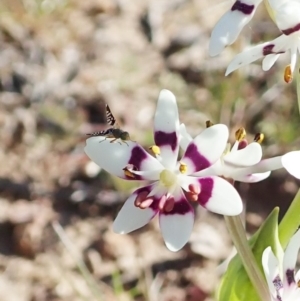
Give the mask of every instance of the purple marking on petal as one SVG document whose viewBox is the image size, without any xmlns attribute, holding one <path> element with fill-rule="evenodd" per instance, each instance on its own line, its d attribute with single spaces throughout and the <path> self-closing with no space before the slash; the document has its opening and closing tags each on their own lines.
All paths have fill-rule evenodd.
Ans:
<svg viewBox="0 0 300 301">
<path fill-rule="evenodd" d="M 273 48 L 276 46 L 273 44 L 268 44 L 270 45 L 266 45 L 263 49 L 263 55 L 266 56 L 270 54 L 281 54 L 285 52 L 283 51 L 279 51 L 277 52 L 273 51 Z"/>
<path fill-rule="evenodd" d="M 128 162 L 128 164 L 132 164 L 133 166 L 137 168 L 137 170 L 140 170 L 143 159 L 144 161 L 148 156 L 148 155 L 144 149 L 138 146 L 135 146 L 131 151 L 131 156 Z"/>
<path fill-rule="evenodd" d="M 288 35 L 289 35 L 295 32 L 300 30 L 300 23 L 297 24 L 297 25 L 291 28 L 285 29 L 286 30 L 281 30 L 283 34 Z"/>
<path fill-rule="evenodd" d="M 185 199 L 181 199 L 183 200 L 174 203 L 174 206 L 172 210 L 168 212 L 165 211 L 161 213 L 165 215 L 169 215 L 178 214 L 183 215 L 187 213 L 191 212 L 191 208 L 187 201 Z"/>
<path fill-rule="evenodd" d="M 255 6 L 253 5 L 249 5 L 238 0 L 238 1 L 235 2 L 231 9 L 231 11 L 235 11 L 236 10 L 241 12 L 246 15 L 248 15 L 252 14 L 253 11 Z"/>
<path fill-rule="evenodd" d="M 141 169 L 141 165 L 142 163 L 148 156 L 147 152 L 142 148 L 138 146 L 135 146 L 131 151 L 131 156 L 128 162 L 128 164 L 132 164 L 136 169 L 136 170 L 140 170 Z M 142 179 L 142 177 L 136 174 L 134 180 L 138 180 Z M 132 180 L 134 179 L 127 176 L 125 177 L 128 179 Z"/>
<path fill-rule="evenodd" d="M 290 284 L 295 283 L 294 272 L 294 270 L 288 269 L 286 272 L 286 276 L 288 284 L 288 285 L 292 285 Z"/>
<path fill-rule="evenodd" d="M 195 171 L 197 172 L 202 170 L 212 165 L 211 164 L 203 155 L 201 155 L 197 147 L 194 143 L 190 143 L 184 155 L 184 157 L 186 157 L 190 159 L 193 163 L 195 167 Z"/>
<path fill-rule="evenodd" d="M 208 177 L 209 178 L 202 178 L 198 179 L 198 180 L 200 184 L 200 193 L 198 197 L 198 202 L 203 206 L 205 206 L 207 202 L 208 202 L 212 195 L 212 191 L 214 186 L 214 182 L 213 179 Z"/>
<path fill-rule="evenodd" d="M 272 282 L 273 282 L 273 283 L 277 292 L 278 291 L 283 287 L 283 284 L 279 276 L 280 275 L 277 275 Z"/>
<path fill-rule="evenodd" d="M 178 141 L 176 132 L 167 133 L 162 131 L 156 131 L 154 137 L 155 142 L 157 146 L 162 147 L 160 146 L 170 145 L 174 152 L 178 145 Z"/>
</svg>

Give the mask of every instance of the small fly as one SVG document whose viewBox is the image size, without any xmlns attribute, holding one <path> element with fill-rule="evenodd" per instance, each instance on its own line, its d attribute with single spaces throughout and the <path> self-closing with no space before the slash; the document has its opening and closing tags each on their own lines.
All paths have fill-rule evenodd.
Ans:
<svg viewBox="0 0 300 301">
<path fill-rule="evenodd" d="M 92 133 L 86 135 L 93 136 L 101 136 L 105 137 L 105 139 L 101 141 L 100 142 L 100 143 L 107 139 L 108 138 L 115 138 L 109 142 L 112 143 L 119 139 L 122 141 L 118 141 L 118 142 L 121 146 L 122 142 L 126 144 L 129 146 L 127 142 L 125 141 L 131 141 L 130 136 L 128 132 L 122 130 L 119 126 L 108 105 L 106 103 L 106 115 L 107 123 L 112 127 L 106 130 L 101 131 Z"/>
</svg>

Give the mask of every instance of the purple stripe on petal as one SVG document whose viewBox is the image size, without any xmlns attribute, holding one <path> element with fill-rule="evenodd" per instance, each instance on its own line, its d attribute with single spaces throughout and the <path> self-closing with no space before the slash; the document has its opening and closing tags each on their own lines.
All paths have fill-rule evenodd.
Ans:
<svg viewBox="0 0 300 301">
<path fill-rule="evenodd" d="M 252 13 L 253 11 L 255 6 L 253 5 L 249 5 L 245 3 L 244 3 L 241 1 L 236 1 L 233 6 L 232 5 L 231 11 L 235 11 L 235 10 L 239 11 L 244 14 L 247 15 L 253 14 Z"/>
<path fill-rule="evenodd" d="M 165 215 L 169 215 L 178 214 L 183 215 L 187 213 L 191 212 L 191 208 L 189 204 L 186 200 L 183 199 L 179 201 L 174 203 L 174 206 L 172 210 L 168 212 L 164 211 L 163 214 Z"/>
<path fill-rule="evenodd" d="M 281 54 L 285 52 L 283 51 L 279 51 L 277 52 L 273 51 L 273 49 L 275 46 L 274 44 L 270 44 L 266 46 L 263 49 L 263 55 L 266 56 L 270 54 Z"/>
<path fill-rule="evenodd" d="M 138 146 L 135 146 L 131 151 L 131 156 L 128 162 L 128 164 L 132 164 L 136 170 L 140 170 L 143 160 L 147 159 L 148 155 L 146 151 L 142 148 Z M 137 175 L 136 174 L 134 180 L 141 180 L 142 178 L 141 176 Z M 133 179 L 127 176 L 126 177 L 126 178 L 131 180 Z"/>
<path fill-rule="evenodd" d="M 200 184 L 200 193 L 198 197 L 198 202 L 203 206 L 205 206 L 207 202 L 208 202 L 212 195 L 212 191 L 214 186 L 214 182 L 212 178 L 202 178 L 198 179 L 198 180 Z"/>
<path fill-rule="evenodd" d="M 133 166 L 137 168 L 137 170 L 140 170 L 143 159 L 144 161 L 148 156 L 147 152 L 142 148 L 138 146 L 135 146 L 131 151 L 131 156 L 128 162 L 128 164 L 132 164 Z"/>
<path fill-rule="evenodd" d="M 193 163 L 195 167 L 195 171 L 197 172 L 202 170 L 210 166 L 212 164 L 202 155 L 201 155 L 197 147 L 194 143 L 190 143 L 185 153 L 184 157 L 186 157 L 190 159 Z"/>
<path fill-rule="evenodd" d="M 288 35 L 289 35 L 295 32 L 300 30 L 300 23 L 295 26 L 294 27 L 283 30 L 281 30 L 283 34 Z"/>
<path fill-rule="evenodd" d="M 294 270 L 288 269 L 286 272 L 286 278 L 289 286 L 290 285 L 293 283 L 295 283 L 294 272 Z"/>
<path fill-rule="evenodd" d="M 161 147 L 162 146 L 168 145 L 171 146 L 172 150 L 175 151 L 176 147 L 177 149 L 178 141 L 176 133 L 176 132 L 167 133 L 162 131 L 156 131 L 154 137 L 155 142 L 157 146 Z"/>
</svg>

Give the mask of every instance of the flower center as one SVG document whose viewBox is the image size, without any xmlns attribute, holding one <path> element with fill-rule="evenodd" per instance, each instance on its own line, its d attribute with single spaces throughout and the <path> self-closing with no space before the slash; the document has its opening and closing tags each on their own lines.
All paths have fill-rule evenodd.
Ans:
<svg viewBox="0 0 300 301">
<path fill-rule="evenodd" d="M 177 176 L 172 171 L 165 169 L 160 174 L 160 183 L 164 186 L 168 188 L 169 188 L 175 184 L 177 180 Z"/>
</svg>

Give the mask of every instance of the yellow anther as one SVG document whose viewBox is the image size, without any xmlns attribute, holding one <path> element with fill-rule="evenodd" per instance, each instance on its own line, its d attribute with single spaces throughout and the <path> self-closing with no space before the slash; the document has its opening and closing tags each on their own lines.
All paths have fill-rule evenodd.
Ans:
<svg viewBox="0 0 300 301">
<path fill-rule="evenodd" d="M 154 145 L 148 148 L 156 155 L 160 155 L 160 148 L 156 145 Z"/>
<path fill-rule="evenodd" d="M 264 138 L 264 134 L 262 133 L 257 133 L 254 138 L 254 141 L 261 144 L 263 142 Z"/>
<path fill-rule="evenodd" d="M 235 133 L 235 136 L 236 140 L 240 142 L 241 141 L 246 137 L 246 130 L 242 127 L 243 128 L 239 128 Z"/>
<path fill-rule="evenodd" d="M 188 169 L 186 164 L 182 162 L 180 162 L 179 171 L 183 174 L 185 174 L 187 172 L 187 168 Z"/>
<path fill-rule="evenodd" d="M 206 128 L 208 128 L 214 125 L 210 120 L 207 120 L 206 123 Z"/>
<path fill-rule="evenodd" d="M 300 287 L 300 280 L 298 280 L 297 285 L 299 289 Z"/>
<path fill-rule="evenodd" d="M 129 170 L 128 167 L 126 167 L 124 168 L 123 169 L 125 176 L 132 177 L 130 178 L 134 178 L 137 176 Z"/>
<path fill-rule="evenodd" d="M 293 79 L 293 75 L 291 70 L 291 66 L 289 65 L 288 64 L 285 68 L 284 75 L 284 80 L 286 83 L 290 83 Z"/>
</svg>

